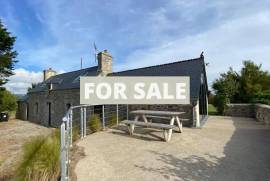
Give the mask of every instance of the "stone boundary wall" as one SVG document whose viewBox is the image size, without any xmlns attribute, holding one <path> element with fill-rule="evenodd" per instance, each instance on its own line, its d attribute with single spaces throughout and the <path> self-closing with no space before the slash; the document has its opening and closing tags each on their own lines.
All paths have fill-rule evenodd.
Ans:
<svg viewBox="0 0 270 181">
<path fill-rule="evenodd" d="M 270 125 L 270 107 L 269 105 L 259 104 L 255 104 L 255 118 L 259 121 L 265 123 L 266 125 Z"/>
<path fill-rule="evenodd" d="M 266 125 L 270 125 L 270 106 L 262 104 L 228 104 L 226 109 L 225 114 L 226 116 L 245 117 L 249 117 L 256 118 L 257 120 L 257 121 L 265 123 Z"/>
<path fill-rule="evenodd" d="M 226 110 L 224 114 L 227 116 L 244 117 L 255 117 L 254 105 L 252 104 L 227 104 L 227 106 Z"/>
</svg>

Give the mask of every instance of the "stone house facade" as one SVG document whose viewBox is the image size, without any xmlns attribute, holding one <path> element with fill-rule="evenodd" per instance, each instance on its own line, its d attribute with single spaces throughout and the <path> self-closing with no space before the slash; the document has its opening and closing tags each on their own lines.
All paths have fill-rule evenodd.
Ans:
<svg viewBox="0 0 270 181">
<path fill-rule="evenodd" d="M 207 117 L 208 111 L 208 98 L 207 100 L 208 89 L 204 58 L 201 54 L 199 58 L 175 62 L 166 64 L 140 68 L 118 72 L 112 72 L 112 65 L 113 61 L 112 57 L 106 49 L 98 54 L 98 65 L 93 67 L 61 74 L 57 74 L 54 70 L 50 69 L 44 71 L 44 81 L 39 84 L 34 88 L 30 90 L 23 100 L 19 101 L 17 117 L 21 119 L 26 120 L 47 126 L 57 127 L 62 123 L 62 118 L 70 107 L 73 106 L 80 105 L 80 86 L 79 81 L 81 76 L 190 76 L 190 95 L 191 105 L 128 105 L 128 111 L 139 109 L 162 110 L 179 111 L 183 111 L 186 113 L 182 116 L 185 120 L 183 125 L 199 127 Z M 115 110 L 115 105 L 111 105 L 107 110 Z M 93 107 L 91 111 L 94 112 L 99 108 Z"/>
</svg>

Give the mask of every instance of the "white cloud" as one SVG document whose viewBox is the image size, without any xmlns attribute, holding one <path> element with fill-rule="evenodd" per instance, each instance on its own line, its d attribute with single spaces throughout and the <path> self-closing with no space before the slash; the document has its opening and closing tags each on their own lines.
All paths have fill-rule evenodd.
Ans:
<svg viewBox="0 0 270 181">
<path fill-rule="evenodd" d="M 134 52 L 129 55 L 124 63 L 119 64 L 116 66 L 117 70 L 121 70 L 158 64 L 179 60 L 179 58 L 184 59 L 199 57 L 201 51 L 205 51 L 205 61 L 211 63 L 207 69 L 209 80 L 211 83 L 218 75 L 218 74 L 227 70 L 229 66 L 239 70 L 243 60 L 251 59 L 257 63 L 262 63 L 265 70 L 270 70 L 270 55 L 265 52 L 270 52 L 270 36 L 268 35 L 270 31 L 270 12 L 262 12 L 252 15 L 228 21 L 203 33 L 182 38 L 176 38 L 175 40 L 165 44 L 156 46 L 148 49 L 141 49 Z"/>
<path fill-rule="evenodd" d="M 95 41 L 99 49 L 108 48 L 114 58 L 114 64 L 115 70 L 120 70 L 164 63 L 183 59 L 194 58 L 200 55 L 201 51 L 205 51 L 206 62 L 211 62 L 207 70 L 210 82 L 217 77 L 218 73 L 226 71 L 229 66 L 239 68 L 243 59 L 251 59 L 257 63 L 262 63 L 264 69 L 270 70 L 270 50 L 269 46 L 270 18 L 269 12 L 270 0 L 260 1 L 246 0 L 230 1 L 226 0 L 214 1 L 205 0 L 197 1 L 184 0 L 158 1 L 154 0 L 150 1 L 117 0 L 113 2 L 107 1 L 92 1 L 82 0 L 70 2 L 63 0 L 40 0 L 34 1 L 28 0 L 35 13 L 37 20 L 41 23 L 45 36 L 39 37 L 37 43 L 29 43 L 33 39 L 27 39 L 26 45 L 19 52 L 19 60 L 18 67 L 30 67 L 34 65 L 41 70 L 50 67 L 54 69 L 68 71 L 80 68 L 80 58 L 83 57 L 85 67 L 96 65 L 94 60 L 92 43 Z M 20 27 L 18 31 L 24 27 L 24 20 L 17 17 L 18 21 L 14 22 L 16 11 L 11 9 L 8 16 L 3 18 L 6 22 L 10 22 L 12 28 Z M 17 90 L 31 83 L 22 81 L 17 84 Z M 22 41 L 20 35 L 16 43 Z M 8 85 L 14 87 L 11 80 Z"/>
<path fill-rule="evenodd" d="M 37 83 L 42 81 L 43 80 L 43 76 L 42 72 L 36 72 L 30 71 L 20 68 L 14 70 L 15 75 L 11 76 L 9 79 L 9 81 L 5 86 L 8 90 L 15 94 L 24 94 L 26 93 L 28 88 L 31 87 L 32 83 Z"/>
</svg>

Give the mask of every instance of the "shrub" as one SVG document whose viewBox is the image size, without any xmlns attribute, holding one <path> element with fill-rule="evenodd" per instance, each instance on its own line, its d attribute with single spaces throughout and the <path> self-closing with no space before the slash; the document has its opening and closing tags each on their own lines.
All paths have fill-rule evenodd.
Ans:
<svg viewBox="0 0 270 181">
<path fill-rule="evenodd" d="M 221 94 L 217 95 L 216 94 L 214 101 L 214 106 L 216 107 L 218 114 L 219 114 L 223 115 L 226 109 L 226 107 L 229 102 L 229 98 Z"/>
<path fill-rule="evenodd" d="M 103 130 L 102 129 L 102 126 L 101 121 L 99 115 L 95 114 L 91 116 L 89 125 L 90 127 L 90 131 L 93 133 L 99 131 Z"/>
<path fill-rule="evenodd" d="M 110 127 L 111 127 L 117 124 L 117 115 L 113 115 L 109 120 L 109 124 L 108 122 L 109 126 Z"/>
<path fill-rule="evenodd" d="M 80 138 L 80 131 L 79 127 L 73 127 L 72 132 L 72 141 L 74 142 Z"/>
<path fill-rule="evenodd" d="M 16 176 L 16 180 L 23 180 L 27 181 L 34 180 L 58 180 L 60 173 L 59 155 L 60 149 L 60 144 L 59 131 L 53 133 L 49 137 L 43 136 L 37 137 L 24 144 L 23 149 L 23 156 L 20 164 L 19 165 L 18 171 Z"/>
<path fill-rule="evenodd" d="M 0 90 L 0 112 L 3 111 L 15 111 L 17 107 L 17 97 L 8 91 L 6 90 Z"/>
<path fill-rule="evenodd" d="M 252 99 L 252 103 L 259 103 L 266 104 L 270 105 L 270 91 L 264 91 L 254 94 L 254 95 Z"/>
</svg>

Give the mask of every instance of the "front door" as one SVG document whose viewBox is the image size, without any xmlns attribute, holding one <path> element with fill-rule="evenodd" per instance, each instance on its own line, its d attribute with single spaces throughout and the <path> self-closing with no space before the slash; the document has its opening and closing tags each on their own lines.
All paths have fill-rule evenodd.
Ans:
<svg viewBox="0 0 270 181">
<path fill-rule="evenodd" d="M 48 126 L 51 126 L 51 104 L 49 101 L 48 106 Z"/>
<path fill-rule="evenodd" d="M 29 103 L 26 103 L 26 120 L 29 120 Z"/>
</svg>

